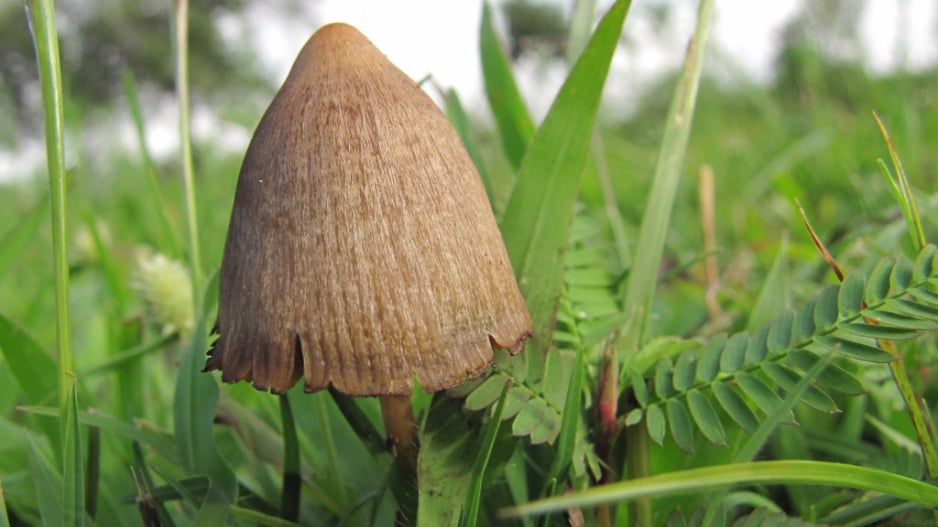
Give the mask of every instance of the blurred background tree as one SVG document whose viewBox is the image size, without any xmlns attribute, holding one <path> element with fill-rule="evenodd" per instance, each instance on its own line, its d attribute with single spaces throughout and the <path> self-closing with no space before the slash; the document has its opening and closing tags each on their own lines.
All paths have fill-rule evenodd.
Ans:
<svg viewBox="0 0 938 527">
<path fill-rule="evenodd" d="M 842 140 L 845 147 L 857 135 L 868 149 L 881 144 L 874 128 L 869 125 L 869 112 L 876 108 L 900 131 L 919 134 L 934 126 L 928 117 L 935 107 L 928 88 L 934 79 L 934 69 L 909 73 L 900 59 L 896 73 L 872 74 L 865 62 L 863 36 L 858 32 L 867 0 L 838 0 L 827 2 L 804 2 L 779 34 L 772 77 L 757 82 L 747 79 L 744 72 L 712 68 L 702 90 L 709 103 L 698 108 L 698 143 L 692 143 L 689 162 L 711 162 L 729 173 L 761 174 L 779 152 L 796 144 L 794 137 L 814 138 L 810 152 L 801 147 L 799 159 L 789 158 L 793 181 L 802 183 L 817 175 L 818 168 L 856 174 L 865 160 L 846 149 L 829 148 Z M 57 3 L 69 121 L 81 130 L 88 121 L 82 117 L 99 111 L 109 124 L 115 120 L 109 111 L 122 111 L 121 75 L 131 72 L 139 85 L 144 106 L 164 95 L 163 102 L 172 101 L 173 75 L 170 4 L 109 0 L 102 2 L 64 0 Z M 225 21 L 240 20 L 286 10 L 315 20 L 319 2 L 288 1 L 274 6 L 258 0 L 193 0 L 190 12 L 190 55 L 193 104 L 219 118 L 232 120 L 247 134 L 279 81 L 261 69 L 254 44 L 225 32 Z M 15 150 L 19 137 L 39 138 L 39 100 L 33 52 L 23 12 L 18 2 L 0 3 L 0 147 Z M 559 0 L 495 0 L 508 51 L 514 62 L 538 63 L 562 70 L 572 3 Z M 635 169 L 652 163 L 655 147 L 674 76 L 667 75 L 654 80 L 630 78 L 628 89 L 611 91 L 608 98 L 628 99 L 629 110 L 607 113 L 624 145 Z M 635 3 L 629 24 L 645 23 L 645 38 L 657 38 L 673 25 L 679 2 L 660 0 Z M 907 146 L 906 161 L 920 166 L 937 164 L 919 143 Z M 634 30 L 624 32 L 622 46 L 630 51 L 646 45 Z M 763 191 L 782 180 L 766 175 Z M 731 158 L 713 159 L 716 150 L 737 154 Z M 635 197 L 626 188 L 624 202 L 630 204 Z M 521 68 L 519 74 L 532 74 L 531 68 Z M 794 186 L 775 190 L 794 193 Z M 630 189 L 644 188 L 633 180 Z M 695 148 L 706 155 L 694 158 Z M 719 58 L 726 50 L 714 49 Z M 638 183 L 645 175 L 639 169 Z M 543 92 L 544 84 L 533 84 Z"/>
<path fill-rule="evenodd" d="M 509 0 L 502 5 L 502 9 L 507 20 L 507 27 L 509 42 L 509 53 L 512 60 L 516 60 L 526 51 L 531 51 L 544 58 L 563 58 L 566 49 L 569 20 L 558 4 L 534 0 Z"/>
<path fill-rule="evenodd" d="M 56 3 L 60 32 L 64 87 L 70 108 L 85 112 L 110 107 L 121 98 L 121 77 L 126 72 L 132 73 L 143 92 L 170 93 L 174 90 L 174 68 L 172 48 L 170 3 L 109 0 L 98 2 L 67 0 Z M 246 7 L 246 0 L 193 0 L 190 10 L 190 79 L 195 100 L 214 99 L 229 102 L 272 83 L 258 74 L 255 61 L 237 60 L 251 53 L 249 49 L 223 39 L 219 31 L 218 18 L 227 15 L 239 16 Z M 41 122 L 35 55 L 23 10 L 19 2 L 0 2 L 0 114 L 8 116 L 0 129 L 0 140 L 10 146 L 17 124 L 26 135 L 36 133 Z"/>
</svg>

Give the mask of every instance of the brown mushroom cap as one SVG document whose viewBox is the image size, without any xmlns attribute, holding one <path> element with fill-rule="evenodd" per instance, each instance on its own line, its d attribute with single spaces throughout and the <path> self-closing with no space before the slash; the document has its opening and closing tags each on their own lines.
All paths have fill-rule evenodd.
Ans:
<svg viewBox="0 0 938 527">
<path fill-rule="evenodd" d="M 484 372 L 493 360 L 493 345 L 518 353 L 533 324 L 521 295 L 478 173 L 454 130 L 432 100 L 353 26 L 333 23 L 318 30 L 303 47 L 283 85 L 260 122 L 247 151 L 239 177 L 221 271 L 217 339 L 209 353 L 206 370 L 221 369 L 223 381 L 251 380 L 257 389 L 286 392 L 302 375 L 307 392 L 332 386 L 349 395 L 409 394 L 415 376 L 427 392 L 449 388 Z"/>
</svg>

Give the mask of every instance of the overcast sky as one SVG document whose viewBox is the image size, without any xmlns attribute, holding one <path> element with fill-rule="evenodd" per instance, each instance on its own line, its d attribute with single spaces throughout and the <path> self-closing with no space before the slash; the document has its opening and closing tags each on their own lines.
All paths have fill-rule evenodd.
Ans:
<svg viewBox="0 0 938 527">
<path fill-rule="evenodd" d="M 256 13 L 249 18 L 256 47 L 272 75 L 280 79 L 284 78 L 293 58 L 313 29 L 310 24 L 344 21 L 358 27 L 395 63 L 416 80 L 430 74 L 442 85 L 456 87 L 468 101 L 481 96 L 481 75 L 478 58 L 478 32 L 482 0 L 439 1 L 435 0 L 401 0 L 390 2 L 379 0 L 320 0 L 307 16 L 293 16 L 285 20 L 268 12 L 272 5 L 267 2 L 255 3 Z M 799 9 L 804 0 L 716 0 L 716 12 L 710 42 L 753 80 L 770 79 L 771 61 L 777 50 L 779 31 Z M 903 25 L 899 14 L 905 9 L 907 60 L 911 67 L 923 67 L 935 62 L 938 57 L 936 10 L 938 3 L 933 0 L 865 0 L 861 33 L 867 62 L 874 71 L 887 71 L 895 66 L 901 41 L 896 36 Z M 683 57 L 684 44 L 693 29 L 698 1 L 670 0 L 676 11 L 664 33 L 653 31 L 648 21 L 634 15 L 649 5 L 661 4 L 664 0 L 634 0 L 624 32 L 639 43 L 639 52 L 617 61 L 617 66 L 628 70 L 631 78 L 646 78 L 673 68 Z M 571 1 L 553 0 L 563 8 L 570 9 Z M 598 4 L 605 10 L 611 1 L 599 0 Z"/>
<path fill-rule="evenodd" d="M 218 20 L 223 35 L 251 43 L 274 85 L 280 85 L 301 46 L 319 24 L 341 20 L 359 28 L 397 65 L 416 80 L 431 74 L 440 86 L 456 88 L 470 112 L 483 117 L 487 115 L 478 56 L 478 31 L 482 0 L 355 0 L 323 0 L 301 3 L 308 11 L 284 14 L 279 1 L 263 0 L 250 2 L 245 18 Z M 697 0 L 634 0 L 623 33 L 636 45 L 617 54 L 607 83 L 623 111 L 657 75 L 678 67 L 696 19 Z M 771 78 L 771 62 L 776 53 L 780 31 L 806 0 L 716 0 L 716 12 L 705 71 L 736 75 L 762 82 Z M 861 29 L 864 61 L 874 73 L 894 70 L 900 56 L 915 70 L 938 62 L 938 3 L 934 0 L 865 0 Z M 163 106 L 146 109 L 148 145 L 159 158 L 173 153 L 178 145 L 178 127 L 171 100 Z M 539 71 L 520 65 L 519 84 L 536 117 L 544 113 L 563 79 L 562 70 Z M 195 110 L 193 129 L 197 137 L 222 138 L 217 142 L 234 151 L 243 151 L 252 131 L 217 121 L 219 116 L 204 108 Z M 44 147 L 39 139 L 23 142 L 16 152 L 0 152 L 0 180 L 23 177 L 44 167 Z M 675 7 L 669 26 L 658 28 L 640 15 L 644 8 L 666 2 Z M 128 118 L 102 132 L 115 136 L 103 140 L 135 149 L 131 122 Z M 573 0 L 533 0 L 557 3 L 569 10 Z M 603 13 L 612 1 L 598 0 Z"/>
</svg>

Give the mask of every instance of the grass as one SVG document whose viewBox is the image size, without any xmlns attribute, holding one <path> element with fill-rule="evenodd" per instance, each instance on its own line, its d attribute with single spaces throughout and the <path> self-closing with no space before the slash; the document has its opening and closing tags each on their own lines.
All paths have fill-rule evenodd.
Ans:
<svg viewBox="0 0 938 527">
<path fill-rule="evenodd" d="M 487 12 L 480 30 L 483 70 L 496 128 L 479 131 L 451 92 L 446 107 L 481 171 L 539 333 L 518 359 L 499 354 L 492 376 L 457 389 L 458 399 L 414 394 L 422 441 L 416 485 L 383 448 L 378 402 L 295 389 L 280 398 L 200 372 L 216 307 L 218 269 L 240 159 L 189 141 L 186 69 L 186 1 L 177 2 L 174 21 L 182 158 L 162 167 L 146 152 L 110 155 L 99 167 L 66 160 L 64 121 L 52 3 L 27 3 L 36 43 L 49 152 L 48 183 L 11 185 L 0 192 L 0 509 L 1 525 L 135 525 L 152 516 L 162 524 L 391 525 L 399 508 L 423 525 L 558 525 L 581 513 L 588 525 L 722 525 L 740 517 L 780 514 L 805 522 L 869 526 L 883 520 L 932 524 L 938 499 L 933 485 L 935 428 L 925 402 L 935 395 L 938 261 L 933 180 L 936 109 L 928 102 L 935 72 L 869 79 L 861 70 L 804 52 L 794 57 L 773 86 L 720 85 L 699 70 L 711 2 L 703 2 L 687 68 L 647 96 L 632 119 L 612 126 L 597 117 L 606 71 L 629 11 L 629 1 L 616 2 L 589 33 L 592 2 L 580 2 L 572 28 L 571 73 L 544 121 L 533 124 Z M 795 199 L 801 203 L 818 238 L 845 275 L 838 281 L 799 220 Z M 145 128 L 131 77 L 123 86 L 140 138 Z M 712 187 L 696 176 L 705 164 L 712 172 Z"/>
</svg>

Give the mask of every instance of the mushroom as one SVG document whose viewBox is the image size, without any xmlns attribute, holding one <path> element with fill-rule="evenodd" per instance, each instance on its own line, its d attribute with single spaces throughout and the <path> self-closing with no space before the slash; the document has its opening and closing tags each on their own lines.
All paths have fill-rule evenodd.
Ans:
<svg viewBox="0 0 938 527">
<path fill-rule="evenodd" d="M 484 374 L 493 362 L 493 347 L 519 352 L 533 325 L 520 292 L 480 177 L 456 133 L 433 101 L 354 27 L 339 23 L 323 26 L 308 40 L 254 133 L 240 172 L 221 268 L 216 339 L 204 370 L 221 370 L 223 382 L 251 381 L 256 389 L 283 394 L 302 377 L 307 393 L 331 387 L 351 396 L 383 396 L 382 408 L 387 414 L 407 414 L 414 378 L 428 392 L 447 389 Z M 388 423 L 388 434 L 398 441 L 409 442 L 411 432 Z"/>
</svg>

